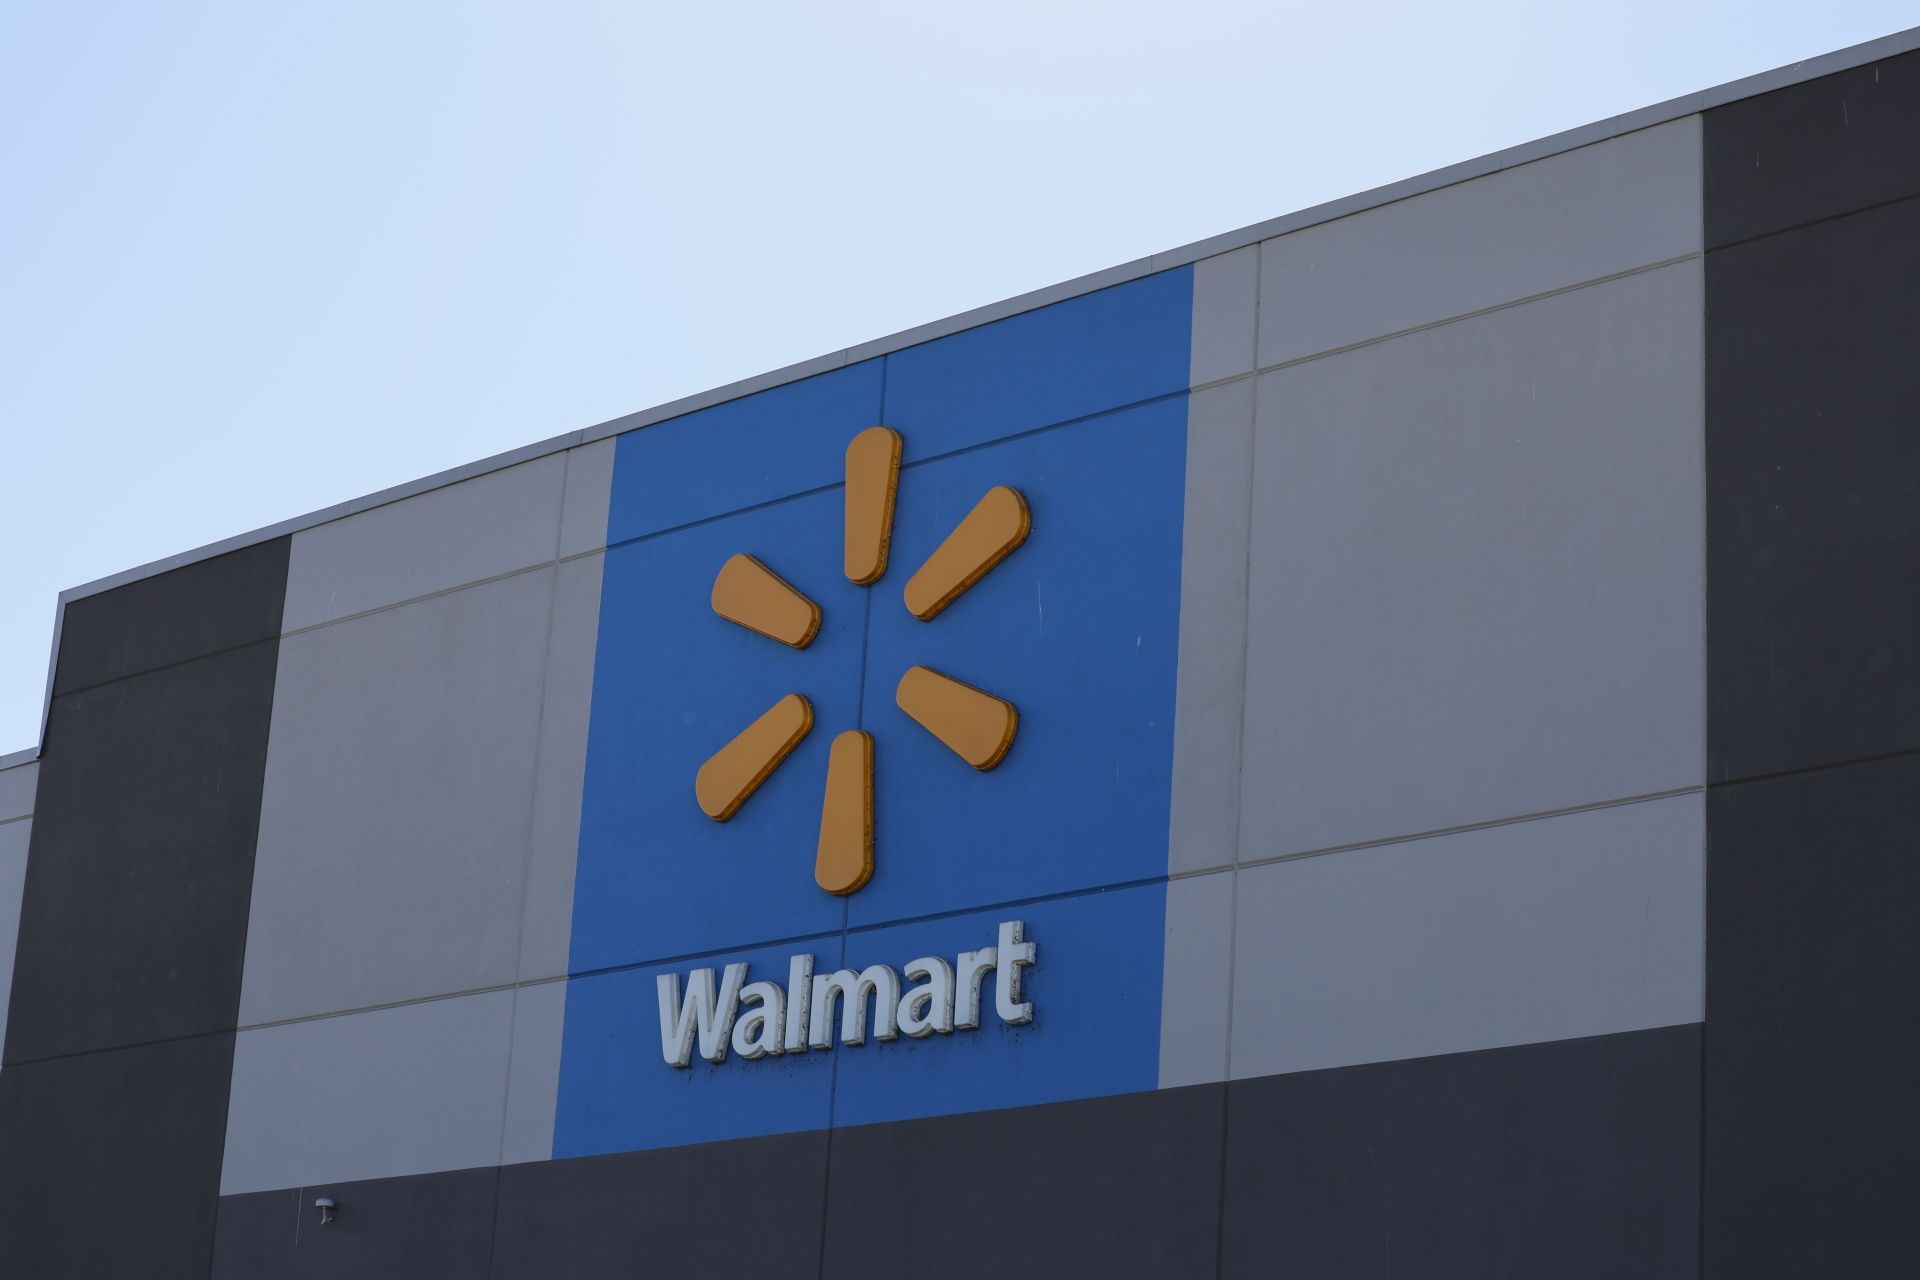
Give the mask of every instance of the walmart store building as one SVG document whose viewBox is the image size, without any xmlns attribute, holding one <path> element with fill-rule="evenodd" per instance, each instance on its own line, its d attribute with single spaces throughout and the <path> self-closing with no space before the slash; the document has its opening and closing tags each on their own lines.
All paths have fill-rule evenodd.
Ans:
<svg viewBox="0 0 1920 1280">
<path fill-rule="evenodd" d="M 0 1271 L 11 1277 L 1215 1276 L 1382 1277 L 1880 1277 L 1915 1273 L 1920 843 L 1920 56 L 1914 32 L 1208 242 L 543 444 L 66 594 L 43 742 L 0 769 L 0 917 L 11 979 L 0 1090 Z"/>
</svg>

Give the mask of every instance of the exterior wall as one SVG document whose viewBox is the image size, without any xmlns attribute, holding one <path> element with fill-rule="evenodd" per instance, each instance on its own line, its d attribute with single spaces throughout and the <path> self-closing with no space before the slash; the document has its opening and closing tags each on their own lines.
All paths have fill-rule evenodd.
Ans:
<svg viewBox="0 0 1920 1280">
<path fill-rule="evenodd" d="M 1920 1243 L 1902 1192 L 1913 1184 L 1920 1125 L 1905 1098 L 1916 1039 L 1909 1008 L 1920 952 L 1910 920 L 1920 877 L 1910 850 L 1920 808 L 1914 751 L 1920 744 L 1920 600 L 1911 588 L 1920 569 L 1920 374 L 1911 349 L 1920 309 L 1912 284 L 1920 257 L 1920 160 L 1911 144 L 1920 120 L 1920 60 L 1908 55 L 1731 105 L 1708 116 L 1705 135 L 1709 572 L 1709 878 L 1704 1231 L 1707 1275 L 1894 1274 L 1912 1269 Z"/>
<path fill-rule="evenodd" d="M 547 1155 L 551 1139 L 520 1133 L 527 1121 L 550 1132 L 560 978 L 565 976 L 566 923 L 586 719 L 584 674 L 593 670 L 600 536 L 583 532 L 604 519 L 609 444 L 533 461 L 293 536 L 281 661 L 264 790 L 222 1188 L 226 1192 L 462 1168 Z"/>
<path fill-rule="evenodd" d="M 489 471 L 75 601 L 67 610 L 41 763 L 0 771 L 0 941 L 21 920 L 0 1090 L 0 1255 L 42 1275 L 628 1275 L 637 1267 L 806 1276 L 1036 1274 L 1727 1276 L 1894 1273 L 1913 1253 L 1897 1198 L 1913 1177 L 1896 1011 L 1918 960 L 1906 926 L 1920 675 L 1915 660 L 1912 290 L 1920 55 L 1909 55 L 1590 142 Z M 660 1061 L 654 978 L 738 961 L 775 980 L 798 951 L 825 970 L 983 947 L 1010 918 L 1037 944 L 1033 1024 L 676 1070 Z M 1034 514 L 1029 542 L 929 626 L 899 607 L 900 583 L 991 484 L 1020 487 Z M 810 877 L 828 742 L 856 726 L 875 739 L 876 874 L 857 895 L 829 898 Z M 1016 745 L 991 774 L 961 765 L 893 705 L 892 681 L 922 661 L 1017 703 Z M 891 569 L 870 589 L 840 574 L 843 448 L 876 421 L 905 437 Z M 776 697 L 807 693 L 815 728 L 732 822 L 712 824 L 689 801 L 694 767 Z M 712 570 L 735 551 L 755 554 L 824 607 L 819 639 L 795 653 L 713 616 Z"/>
<path fill-rule="evenodd" d="M 204 1268 L 215 1224 L 218 1183 L 269 714 L 273 699 L 286 543 L 270 541 L 93 598 L 67 610 L 35 793 L 0 1089 L 0 1256 L 26 1276 L 182 1275 Z"/>
<path fill-rule="evenodd" d="M 33 809 L 39 765 L 29 762 L 0 770 L 0 1031 L 5 1028 L 11 991 L 21 905 L 24 889 Z M 4 1061 L 0 1061 L 0 1073 L 4 1073 Z"/>
</svg>

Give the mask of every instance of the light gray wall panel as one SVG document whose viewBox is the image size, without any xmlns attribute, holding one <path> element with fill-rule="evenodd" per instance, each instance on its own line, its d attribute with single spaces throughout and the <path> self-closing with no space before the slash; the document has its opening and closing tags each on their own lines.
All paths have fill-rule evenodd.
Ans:
<svg viewBox="0 0 1920 1280">
<path fill-rule="evenodd" d="M 412 1174 L 491 1165 L 498 1161 L 504 1115 L 514 993 L 509 990 L 240 1031 L 235 1050 L 221 1186 L 222 1195 L 320 1183 Z"/>
<path fill-rule="evenodd" d="M 500 1164 L 552 1159 L 567 984 L 561 980 L 520 987 L 516 994 L 505 1126 Z"/>
<path fill-rule="evenodd" d="M 512 983 L 517 968 L 548 625 L 556 571 L 550 567 L 307 632 L 282 640 L 254 877 L 241 1010 L 244 1025 Z"/>
<path fill-rule="evenodd" d="M 1166 1088 L 1226 1080 L 1235 874 L 1232 870 L 1170 880 L 1167 887 L 1160 1067 L 1160 1087 Z"/>
<path fill-rule="evenodd" d="M 340 519 L 294 535 L 291 549 L 283 627 L 291 631 L 459 586 L 555 559 L 566 456 L 555 454 Z"/>
<path fill-rule="evenodd" d="M 1169 864 L 1174 873 L 1233 863 L 1237 841 L 1247 605 L 1247 556 L 1253 437 L 1253 380 L 1248 378 L 1193 393 L 1189 403 Z"/>
<path fill-rule="evenodd" d="M 14 970 L 20 915 L 24 890 L 31 820 L 17 820 L 0 825 L 0 1043 L 4 1040 Z"/>
<path fill-rule="evenodd" d="M 1699 118 L 1689 117 L 1274 238 L 1262 246 L 1259 360 L 1264 367 L 1700 251 L 1702 234 Z"/>
<path fill-rule="evenodd" d="M 1414 1057 L 1687 1023 L 1701 1019 L 1704 957 L 1704 828 L 1702 796 L 1694 793 L 1408 842 L 1239 869 L 1232 1021 L 1232 1074 L 1236 1078 Z"/>
<path fill-rule="evenodd" d="M 37 761 L 0 770 L 0 822 L 23 817 L 32 814 L 34 807 L 39 765 Z"/>
<path fill-rule="evenodd" d="M 605 544 L 616 441 L 610 438 L 567 451 L 565 489 L 558 554 L 563 557 L 603 548 Z"/>
<path fill-rule="evenodd" d="M 568 972 L 571 918 L 598 626 L 603 554 L 593 554 L 558 565 L 542 712 L 519 972 L 521 981 L 563 976 Z"/>
<path fill-rule="evenodd" d="M 1696 259 L 1268 373 L 1261 377 L 1256 434 L 1240 855 L 1242 860 L 1391 838 L 1697 785 L 1703 782 L 1703 471 L 1700 261 Z"/>
<path fill-rule="evenodd" d="M 1196 386 L 1252 371 L 1254 365 L 1259 246 L 1248 246 L 1229 253 L 1201 260 L 1194 265 L 1191 353 L 1191 383 Z"/>
</svg>

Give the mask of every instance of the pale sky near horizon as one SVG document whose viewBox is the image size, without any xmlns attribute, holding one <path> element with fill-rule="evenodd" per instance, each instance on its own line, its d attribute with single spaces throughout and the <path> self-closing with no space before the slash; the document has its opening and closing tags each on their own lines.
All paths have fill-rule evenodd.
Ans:
<svg viewBox="0 0 1920 1280">
<path fill-rule="evenodd" d="M 610 3 L 58 4 L 13 0 L 0 20 L 0 752 L 37 743 L 59 590 L 488 455 L 1197 239 L 1903 29 L 1920 21 L 1913 5 L 1644 0 L 1576 7 L 1473 0 L 1453 4 L 1035 3 L 660 6 Z"/>
</svg>

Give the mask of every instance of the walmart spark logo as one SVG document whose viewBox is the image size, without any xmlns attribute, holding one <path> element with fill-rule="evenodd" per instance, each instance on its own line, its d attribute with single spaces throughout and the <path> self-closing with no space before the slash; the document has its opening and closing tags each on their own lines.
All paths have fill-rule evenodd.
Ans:
<svg viewBox="0 0 1920 1280">
<path fill-rule="evenodd" d="M 994 486 L 904 585 L 904 601 L 909 613 L 930 622 L 1026 540 L 1031 522 L 1025 498 L 1014 488 Z M 814 879 L 828 893 L 851 895 L 868 882 L 874 868 L 873 743 L 870 734 L 856 729 L 839 733 L 830 748 Z M 1012 744 L 1019 720 L 1013 704 L 918 664 L 903 673 L 895 693 L 898 707 L 974 768 L 984 771 L 997 767 Z M 853 583 L 869 587 L 885 575 L 902 452 L 901 435 L 878 425 L 856 435 L 846 451 L 844 572 Z M 723 823 L 732 817 L 813 728 L 812 705 L 804 695 L 790 692 L 699 766 L 695 782 L 696 799 L 708 817 Z M 739 553 L 727 560 L 716 577 L 710 602 L 718 616 L 797 649 L 805 649 L 819 633 L 821 607 L 750 554 Z"/>
</svg>

